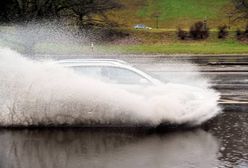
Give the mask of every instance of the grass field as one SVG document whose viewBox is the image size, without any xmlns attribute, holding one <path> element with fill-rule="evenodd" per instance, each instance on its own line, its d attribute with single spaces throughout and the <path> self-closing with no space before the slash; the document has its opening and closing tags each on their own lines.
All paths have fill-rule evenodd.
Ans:
<svg viewBox="0 0 248 168">
<path fill-rule="evenodd" d="M 174 30 L 159 30 L 146 31 L 128 30 L 124 31 L 129 31 L 130 35 L 128 38 L 136 38 L 131 43 L 127 43 L 124 38 L 117 42 L 99 43 L 95 43 L 95 46 L 93 52 L 90 46 L 90 42 L 82 44 L 76 43 L 59 42 L 45 41 L 40 41 L 35 44 L 33 49 L 35 53 L 46 54 L 80 54 L 84 55 L 91 54 L 248 54 L 248 44 L 244 43 L 238 41 L 235 36 L 235 32 L 229 32 L 229 36 L 225 39 L 217 39 L 217 30 L 212 30 L 210 33 L 210 37 L 206 40 L 187 40 L 183 41 L 178 39 Z M 0 46 L 7 46 L 24 53 L 25 49 L 24 46 L 20 45 L 16 40 L 11 38 L 7 40 L 0 40 Z M 124 39 L 125 43 L 120 42 Z M 13 38 L 15 37 L 9 36 Z"/>
<path fill-rule="evenodd" d="M 78 55 L 98 54 L 102 55 L 107 54 L 248 54 L 248 45 L 239 42 L 235 40 L 227 40 L 225 41 L 218 41 L 208 42 L 204 41 L 196 42 L 186 42 L 188 43 L 181 42 L 157 44 L 134 44 L 130 45 L 102 44 L 95 45 L 93 52 L 92 51 L 90 45 L 85 44 L 83 45 L 77 45 L 75 44 L 71 45 L 60 43 L 44 43 L 36 44 L 33 51 L 37 54 L 60 54 L 64 55 L 69 54 L 69 55 L 74 54 Z M 10 45 L 6 45 L 0 44 L 0 46 L 7 46 L 16 50 L 22 53 L 25 49 L 19 46 Z"/>
<path fill-rule="evenodd" d="M 178 19 L 183 19 L 187 18 L 196 19 L 204 19 L 202 18 L 215 19 L 221 17 L 223 9 L 228 5 L 230 4 L 230 0 L 177 0 L 149 0 L 148 5 L 143 7 L 138 11 L 138 15 L 142 17 L 147 17 L 151 16 L 156 12 L 160 13 L 160 20 L 167 21 L 165 20 Z"/>
<path fill-rule="evenodd" d="M 91 54 L 145 54 L 248 54 L 248 48 L 247 44 L 243 44 L 237 41 L 231 40 L 226 41 L 204 42 L 205 41 L 191 43 L 175 42 L 177 43 L 154 44 L 145 44 L 125 45 L 121 45 L 105 44 L 95 45 L 93 53 L 89 45 L 74 45 L 72 46 L 64 44 L 58 44 L 52 43 L 40 44 L 36 46 L 35 50 L 37 53 L 48 54 L 80 54 L 84 55 Z"/>
<path fill-rule="evenodd" d="M 226 41 L 222 42 L 218 41 L 220 42 L 208 42 L 188 43 L 184 43 L 164 44 L 155 44 L 151 45 L 144 44 L 120 46 L 114 46 L 115 50 L 118 50 L 122 52 L 120 53 L 133 54 L 243 54 L 248 53 L 248 48 L 247 44 L 242 44 L 236 41 Z"/>
<path fill-rule="evenodd" d="M 215 28 L 221 25 L 230 23 L 227 14 L 233 10 L 233 5 L 231 0 L 118 0 L 126 7 L 121 10 L 118 10 L 109 14 L 110 17 L 123 26 L 131 27 L 136 24 L 141 23 L 154 28 L 156 27 L 156 20 L 154 16 L 155 13 L 159 13 L 159 27 L 168 29 L 175 28 L 179 26 L 186 28 L 193 24 L 193 23 L 197 21 L 206 19 L 211 27 Z M 231 26 L 236 27 L 243 26 L 244 22 L 236 22 L 231 24 Z"/>
</svg>

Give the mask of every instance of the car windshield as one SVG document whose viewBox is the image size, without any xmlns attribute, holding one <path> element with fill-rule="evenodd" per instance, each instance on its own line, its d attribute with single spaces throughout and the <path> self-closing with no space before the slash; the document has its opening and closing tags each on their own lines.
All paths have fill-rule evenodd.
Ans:
<svg viewBox="0 0 248 168">
<path fill-rule="evenodd" d="M 117 67 L 113 67 L 101 66 L 103 67 L 95 66 L 74 66 L 76 67 L 72 67 L 75 71 L 76 72 L 81 75 L 85 75 L 90 77 L 100 79 L 106 82 L 114 83 L 119 84 L 129 84 L 136 85 L 134 84 L 141 85 L 147 85 L 152 83 L 147 79 L 139 74 L 135 72 L 128 69 Z"/>
</svg>

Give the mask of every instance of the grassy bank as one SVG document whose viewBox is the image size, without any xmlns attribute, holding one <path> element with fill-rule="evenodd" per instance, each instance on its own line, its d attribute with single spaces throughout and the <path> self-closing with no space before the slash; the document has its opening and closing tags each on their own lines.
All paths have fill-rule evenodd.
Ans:
<svg viewBox="0 0 248 168">
<path fill-rule="evenodd" d="M 155 0 L 118 0 L 124 5 L 123 9 L 110 12 L 108 15 L 112 20 L 114 20 L 121 25 L 125 27 L 132 27 L 136 24 L 142 23 L 154 28 L 156 27 L 156 19 L 153 15 L 157 15 L 159 16 L 158 20 L 160 28 L 172 29 L 180 26 L 184 28 L 191 26 L 194 22 L 206 19 L 211 28 L 212 27 L 216 28 L 220 25 L 229 24 L 228 12 L 229 13 L 233 12 L 234 5 L 233 7 L 232 1 L 228 0 Z M 231 27 L 239 27 L 244 26 L 245 23 L 241 22 L 231 22 Z"/>
<path fill-rule="evenodd" d="M 245 44 L 240 43 L 236 41 L 220 41 L 218 42 L 205 42 L 183 43 L 179 43 L 155 44 L 146 44 L 128 45 L 108 46 L 106 47 L 108 51 L 115 50 L 122 52 L 120 53 L 131 54 L 183 54 L 247 54 L 248 52 L 248 46 Z"/>
<path fill-rule="evenodd" d="M 248 48 L 247 44 L 243 44 L 237 41 L 227 40 L 229 41 L 203 42 L 205 41 L 185 43 L 181 42 L 172 43 L 156 44 L 141 44 L 123 45 L 115 44 L 95 45 L 93 52 L 89 45 L 84 45 L 72 46 L 64 44 L 57 44 L 51 43 L 36 45 L 35 52 L 43 54 L 49 53 L 56 54 L 81 54 L 85 55 L 90 54 L 248 54 Z"/>
<path fill-rule="evenodd" d="M 65 55 L 80 54 L 84 55 L 91 54 L 145 54 L 248 54 L 248 45 L 244 44 L 234 41 L 228 41 L 224 42 L 214 42 L 208 43 L 204 42 L 192 43 L 177 43 L 169 44 L 171 43 L 163 44 L 145 44 L 123 45 L 110 44 L 100 45 L 95 45 L 94 49 L 92 52 L 90 45 L 70 45 L 53 43 L 49 43 L 37 44 L 34 49 L 34 52 L 40 54 L 60 54 Z M 24 52 L 24 49 L 19 47 L 12 46 L 10 47 L 20 52 Z"/>
<path fill-rule="evenodd" d="M 228 36 L 224 39 L 218 39 L 218 31 L 215 29 L 211 29 L 209 38 L 205 40 L 179 40 L 175 30 L 169 29 L 171 30 L 163 30 L 141 31 L 130 31 L 131 44 L 129 44 L 127 39 L 123 45 L 121 41 L 115 45 L 108 45 L 106 48 L 110 51 L 118 50 L 122 53 L 143 54 L 248 54 L 248 44 L 240 41 L 236 39 L 236 33 L 234 30 L 230 31 Z"/>
<path fill-rule="evenodd" d="M 107 42 L 95 42 L 93 52 L 91 46 L 91 41 L 87 41 L 86 39 L 84 43 L 79 43 L 63 40 L 47 40 L 43 41 L 39 40 L 36 41 L 33 47 L 33 52 L 40 54 L 66 54 L 70 55 L 75 54 L 83 54 L 81 55 L 94 54 L 248 54 L 248 44 L 238 41 L 236 38 L 234 29 L 230 31 L 228 37 L 225 39 L 217 39 L 217 33 L 218 35 L 217 29 L 211 29 L 209 38 L 205 40 L 185 40 L 183 41 L 178 39 L 176 33 L 176 29 L 135 30 L 130 29 L 121 30 L 127 32 L 129 36 L 122 38 L 117 39 L 113 41 Z M 14 49 L 21 52 L 25 52 L 25 43 L 21 43 L 20 39 L 15 35 L 14 30 L 8 29 L 8 31 L 1 30 L 5 32 L 4 38 L 0 38 L 0 46 L 6 46 Z"/>
</svg>

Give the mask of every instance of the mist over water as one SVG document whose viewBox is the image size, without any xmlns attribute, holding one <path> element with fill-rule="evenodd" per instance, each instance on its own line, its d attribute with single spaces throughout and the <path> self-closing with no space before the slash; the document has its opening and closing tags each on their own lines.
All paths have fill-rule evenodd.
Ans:
<svg viewBox="0 0 248 168">
<path fill-rule="evenodd" d="M 164 86 L 147 88 L 140 94 L 132 93 L 112 85 L 78 75 L 71 70 L 54 64 L 50 61 L 46 61 L 38 62 L 24 57 L 20 54 L 8 48 L 0 48 L 0 55 L 0 125 L 5 126 L 53 125 L 59 125 L 64 124 L 73 125 L 77 124 L 96 125 L 141 125 L 146 124 L 150 126 L 156 126 L 164 122 L 168 122 L 178 124 L 184 124 L 197 125 L 213 117 L 219 113 L 220 109 L 217 104 L 220 95 L 213 90 L 203 86 L 199 88 L 183 85 L 168 83 Z"/>
</svg>

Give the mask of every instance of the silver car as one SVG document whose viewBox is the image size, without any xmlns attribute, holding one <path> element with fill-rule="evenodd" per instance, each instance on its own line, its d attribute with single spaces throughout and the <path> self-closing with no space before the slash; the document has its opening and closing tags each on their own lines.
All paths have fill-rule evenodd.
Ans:
<svg viewBox="0 0 248 168">
<path fill-rule="evenodd" d="M 136 68 L 124 61 L 115 59 L 68 59 L 64 60 L 61 60 L 57 62 L 65 67 L 72 68 L 76 73 L 93 78 L 101 80 L 107 83 L 118 85 L 127 88 L 129 88 L 137 86 L 154 86 L 163 85 L 163 83 L 157 79 L 156 79 L 144 72 Z"/>
</svg>

